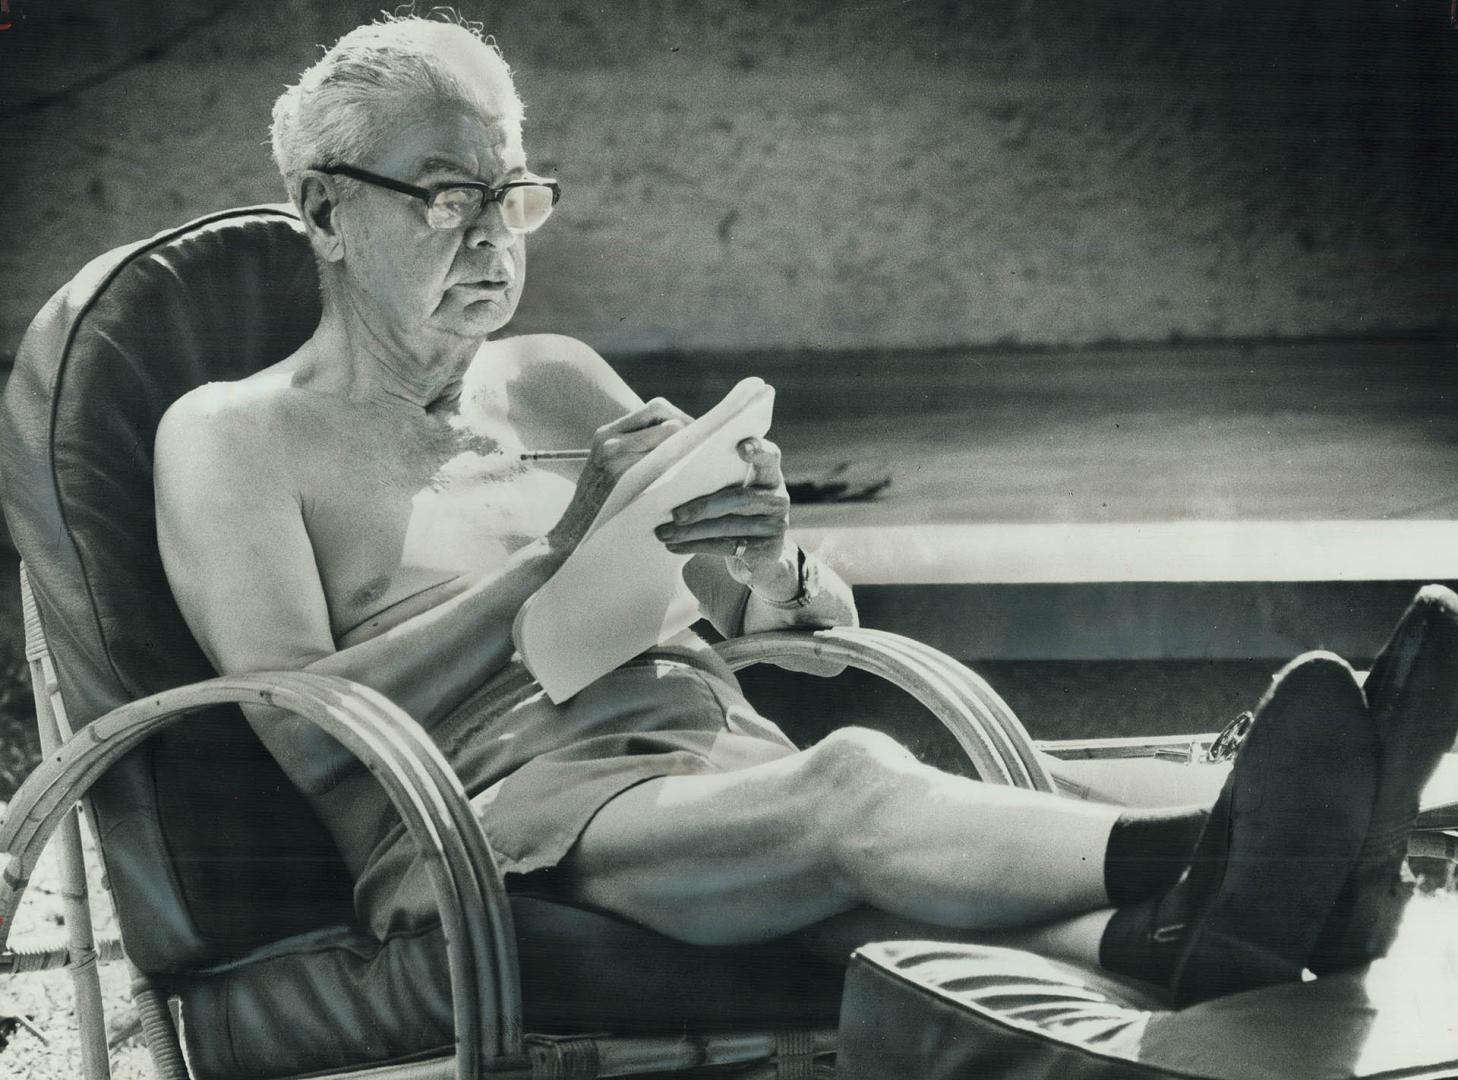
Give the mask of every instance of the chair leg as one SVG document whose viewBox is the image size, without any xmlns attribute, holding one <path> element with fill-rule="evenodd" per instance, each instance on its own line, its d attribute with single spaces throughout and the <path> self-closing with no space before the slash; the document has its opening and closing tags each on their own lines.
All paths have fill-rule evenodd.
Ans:
<svg viewBox="0 0 1458 1080">
<path fill-rule="evenodd" d="M 133 1001 L 138 1011 L 144 1035 L 153 1063 L 156 1080 L 191 1080 L 182 1052 L 179 1037 L 163 995 L 156 990 L 148 978 L 134 967 L 131 966 Z"/>
<path fill-rule="evenodd" d="M 57 831 L 60 878 L 70 958 L 67 966 L 72 975 L 84 1078 L 88 1080 L 110 1080 L 109 1053 L 80 828 L 79 807 L 72 807 Z M 20 584 L 25 617 L 26 647 L 42 753 L 49 755 L 72 735 L 60 695 L 54 667 L 46 647 L 33 594 L 22 567 Z"/>
<path fill-rule="evenodd" d="M 98 964 L 89 905 L 88 892 L 77 809 L 72 809 L 58 832 L 61 886 L 70 955 L 68 966 L 73 983 L 83 1071 L 86 1080 L 110 1080 L 109 1056 Z"/>
</svg>

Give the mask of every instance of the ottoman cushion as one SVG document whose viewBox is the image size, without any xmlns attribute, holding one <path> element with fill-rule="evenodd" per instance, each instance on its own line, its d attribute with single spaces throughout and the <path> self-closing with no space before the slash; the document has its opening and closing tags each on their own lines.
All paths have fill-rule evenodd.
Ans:
<svg viewBox="0 0 1458 1080">
<path fill-rule="evenodd" d="M 842 1008 L 838 1080 L 985 1078 L 1100 1080 L 1126 1077 L 1231 1080 L 1320 1080 L 1354 1078 L 1458 1076 L 1458 968 L 1449 931 L 1437 949 L 1404 948 L 1370 967 L 1312 981 L 1262 988 L 1172 1012 L 1157 990 L 1021 951 L 981 946 L 927 942 L 878 943 L 859 950 L 851 961 Z"/>
</svg>

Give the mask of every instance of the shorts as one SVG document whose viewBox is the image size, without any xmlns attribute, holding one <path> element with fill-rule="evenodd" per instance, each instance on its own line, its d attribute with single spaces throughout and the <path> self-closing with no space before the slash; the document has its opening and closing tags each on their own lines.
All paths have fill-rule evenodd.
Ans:
<svg viewBox="0 0 1458 1080">
<path fill-rule="evenodd" d="M 505 874 L 524 875 L 557 867 L 602 806 L 626 789 L 656 777 L 723 772 L 747 768 L 795 753 L 795 745 L 745 700 L 732 673 L 708 647 L 646 653 L 604 676 L 561 705 L 554 705 L 521 665 L 515 661 L 430 732 L 462 781 Z M 374 778 L 363 774 L 315 801 L 356 875 L 355 904 L 359 916 L 380 936 L 434 922 L 437 912 L 430 876 Z"/>
</svg>

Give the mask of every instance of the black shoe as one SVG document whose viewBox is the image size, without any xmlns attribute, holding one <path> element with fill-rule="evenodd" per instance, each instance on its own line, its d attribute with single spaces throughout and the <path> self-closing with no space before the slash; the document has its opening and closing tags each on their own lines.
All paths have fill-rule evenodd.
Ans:
<svg viewBox="0 0 1458 1080">
<path fill-rule="evenodd" d="M 1377 779 L 1377 738 L 1351 667 L 1331 653 L 1308 653 L 1279 671 L 1260 705 L 1183 881 L 1155 911 L 1151 931 L 1176 944 L 1170 991 L 1178 1006 L 1274 983 L 1299 980 L 1318 935 L 1351 870 L 1368 829 Z M 1180 926 L 1181 905 L 1189 921 Z"/>
<path fill-rule="evenodd" d="M 1371 670 L 1364 688 L 1379 741 L 1378 780 L 1371 821 L 1355 867 L 1316 943 L 1309 965 L 1318 976 L 1363 964 L 1384 955 L 1391 946 L 1412 888 L 1410 875 L 1404 875 L 1408 839 L 1419 810 L 1419 796 L 1445 753 L 1458 737 L 1458 596 L 1443 586 L 1429 585 L 1419 591 Z"/>
</svg>

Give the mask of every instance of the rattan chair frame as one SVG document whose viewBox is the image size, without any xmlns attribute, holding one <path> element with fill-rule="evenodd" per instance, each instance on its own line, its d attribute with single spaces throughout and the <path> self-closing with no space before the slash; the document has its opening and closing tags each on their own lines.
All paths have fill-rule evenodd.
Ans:
<svg viewBox="0 0 1458 1080">
<path fill-rule="evenodd" d="M 446 940 L 456 1027 L 455 1054 L 423 1062 L 337 1071 L 322 1075 L 363 1080 L 478 1080 L 482 1077 L 581 1078 L 640 1075 L 743 1063 L 759 1076 L 811 1076 L 823 1071 L 836 1042 L 831 1030 L 626 1037 L 563 1038 L 530 1036 L 523 1031 L 519 979 L 509 903 L 495 858 L 456 776 L 422 727 L 382 695 L 345 679 L 291 672 L 221 677 L 178 688 L 120 707 L 72 733 L 37 607 L 22 566 L 21 577 L 26 639 L 44 758 L 14 797 L 0 829 L 0 974 L 68 967 L 72 974 L 85 1080 L 108 1080 L 110 1072 L 97 962 L 125 956 L 120 942 L 93 939 L 78 812 L 92 786 L 114 762 L 158 731 L 204 708 L 221 704 L 262 703 L 291 712 L 330 733 L 377 775 L 429 863 Z M 1030 738 L 1007 705 L 973 671 L 927 645 L 893 634 L 858 627 L 827 630 L 770 632 L 733 639 L 716 647 L 732 669 L 783 661 L 825 669 L 848 665 L 886 679 L 916 698 L 947 728 L 983 780 L 1050 791 L 1055 787 Z M 60 848 L 67 933 L 66 944 L 30 951 L 5 948 L 14 914 L 37 858 L 53 836 Z M 133 969 L 134 999 L 159 1080 L 191 1080 L 165 998 L 145 975 Z"/>
</svg>

